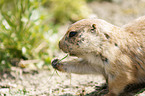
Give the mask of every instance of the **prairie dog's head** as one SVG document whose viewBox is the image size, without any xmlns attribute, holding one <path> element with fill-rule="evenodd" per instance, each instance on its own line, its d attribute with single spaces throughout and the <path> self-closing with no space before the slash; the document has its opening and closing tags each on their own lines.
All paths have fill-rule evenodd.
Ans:
<svg viewBox="0 0 145 96">
<path fill-rule="evenodd" d="M 114 27 L 112 24 L 110 24 L 103 20 L 97 19 L 83 19 L 71 25 L 66 33 L 62 39 L 60 40 L 59 45 L 60 49 L 61 49 L 65 52 L 71 54 L 69 55 L 79 56 L 77 57 L 85 55 L 92 53 L 95 54 L 99 54 L 102 50 L 102 48 L 101 48 L 104 44 L 106 42 L 110 39 L 110 35 Z"/>
</svg>

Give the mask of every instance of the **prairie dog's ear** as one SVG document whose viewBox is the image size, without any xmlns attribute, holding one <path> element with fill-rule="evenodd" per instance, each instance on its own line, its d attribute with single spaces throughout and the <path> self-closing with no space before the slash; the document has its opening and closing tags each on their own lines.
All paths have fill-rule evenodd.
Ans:
<svg viewBox="0 0 145 96">
<path fill-rule="evenodd" d="M 96 24 L 92 24 L 91 27 L 91 32 L 94 33 L 99 34 L 100 32 L 100 30 L 98 29 Z"/>
<path fill-rule="evenodd" d="M 92 29 L 96 29 L 96 24 L 92 24 Z"/>
<path fill-rule="evenodd" d="M 91 27 L 91 33 L 96 33 L 96 24 L 92 24 Z"/>
</svg>

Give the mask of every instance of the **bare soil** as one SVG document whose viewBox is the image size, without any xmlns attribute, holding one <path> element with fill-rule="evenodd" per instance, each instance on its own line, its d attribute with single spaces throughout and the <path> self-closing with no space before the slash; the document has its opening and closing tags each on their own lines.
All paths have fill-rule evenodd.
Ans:
<svg viewBox="0 0 145 96">
<path fill-rule="evenodd" d="M 6 74 L 5 73 L 2 79 L 1 78 L 0 88 L 1 86 L 0 91 L 1 93 L 14 96 L 15 95 L 19 96 L 22 95 L 31 95 L 36 96 L 34 95 L 41 96 L 77 96 L 87 94 L 89 94 L 94 91 L 95 86 L 101 85 L 101 83 L 105 82 L 100 75 L 100 77 L 98 77 L 91 75 L 85 75 L 67 74 L 58 72 L 57 74 L 55 70 L 49 71 L 51 70 L 35 70 L 23 71 L 21 74 L 21 70 L 23 69 L 16 68 L 15 71 L 11 72 L 11 74 L 10 75 Z M 17 70 L 17 73 L 16 71 Z"/>
</svg>

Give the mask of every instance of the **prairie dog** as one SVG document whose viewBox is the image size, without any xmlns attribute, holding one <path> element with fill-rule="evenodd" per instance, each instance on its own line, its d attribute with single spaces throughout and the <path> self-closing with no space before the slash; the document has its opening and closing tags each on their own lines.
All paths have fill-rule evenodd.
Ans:
<svg viewBox="0 0 145 96">
<path fill-rule="evenodd" d="M 56 69 L 63 72 L 82 74 L 102 74 L 106 80 L 107 83 L 109 88 L 109 92 L 104 96 L 118 96 L 125 91 L 125 89 L 128 85 L 145 83 L 145 16 L 143 16 L 130 23 L 125 25 L 122 27 L 118 27 L 111 24 L 103 20 L 99 19 L 84 19 L 77 22 L 71 25 L 66 33 L 62 39 L 60 40 L 59 45 L 60 49 L 66 53 L 69 53 L 70 55 L 78 57 L 78 59 L 62 62 L 64 61 L 58 62 L 60 60 L 56 59 L 52 61 L 52 66 Z M 144 89 L 145 85 L 142 86 Z"/>
</svg>

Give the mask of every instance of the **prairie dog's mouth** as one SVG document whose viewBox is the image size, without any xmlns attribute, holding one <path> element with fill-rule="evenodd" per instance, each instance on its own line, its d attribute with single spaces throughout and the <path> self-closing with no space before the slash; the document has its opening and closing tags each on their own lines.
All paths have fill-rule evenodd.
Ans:
<svg viewBox="0 0 145 96">
<path fill-rule="evenodd" d="M 71 56 L 77 56 L 75 54 L 71 53 L 68 54 Z"/>
<path fill-rule="evenodd" d="M 61 49 L 63 52 L 69 54 L 71 56 L 77 56 L 73 53 L 75 52 L 70 52 L 67 50 L 65 50 Z"/>
</svg>

